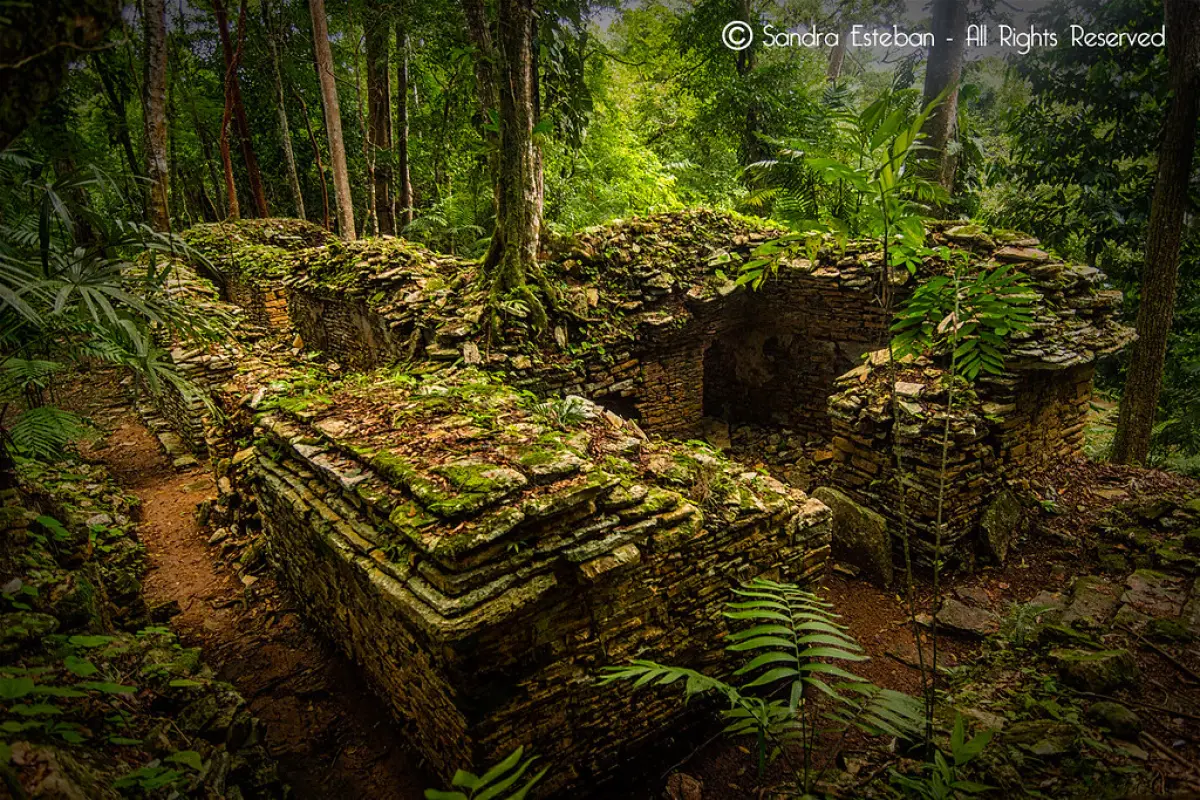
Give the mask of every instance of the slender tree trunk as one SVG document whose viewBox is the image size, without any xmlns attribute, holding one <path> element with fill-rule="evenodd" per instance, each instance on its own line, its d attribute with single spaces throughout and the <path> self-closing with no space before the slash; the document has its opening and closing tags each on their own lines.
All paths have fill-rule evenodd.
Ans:
<svg viewBox="0 0 1200 800">
<path fill-rule="evenodd" d="M 282 145 L 290 188 L 297 218 L 306 219 L 303 195 L 301 190 L 291 137 L 286 106 L 281 66 L 280 45 L 278 38 L 278 31 L 272 18 L 268 0 L 262 0 L 262 11 L 266 35 L 266 41 L 272 65 L 273 84 Z"/>
<path fill-rule="evenodd" d="M 409 161 L 409 91 L 408 56 L 408 37 L 405 24 L 397 22 L 395 31 L 397 56 L 397 105 L 395 142 L 396 148 L 397 211 L 400 221 L 399 232 L 413 221 L 413 197 Z"/>
<path fill-rule="evenodd" d="M 362 88 L 360 54 L 364 47 L 366 32 L 364 24 L 364 32 L 356 44 L 354 55 L 354 77 L 355 99 L 358 117 L 364 162 L 366 166 L 366 218 L 362 232 L 364 236 L 369 235 L 377 236 L 380 232 L 376 204 L 375 168 L 376 164 L 376 153 L 371 144 L 371 135 L 369 129 Z M 353 12 L 350 13 L 348 22 L 350 29 L 354 28 Z"/>
<path fill-rule="evenodd" d="M 500 155 L 498 188 L 500 200 L 492 251 L 499 249 L 498 261 L 484 261 L 484 270 L 492 279 L 492 299 L 515 291 L 530 306 L 533 325 L 541 329 L 549 322 L 544 305 L 528 286 L 531 281 L 539 285 L 552 303 L 556 300 L 538 265 L 542 213 L 541 194 L 541 162 L 533 132 L 536 123 L 534 34 L 536 19 L 533 0 L 499 0 L 497 26 L 503 78 L 499 82 Z"/>
<path fill-rule="evenodd" d="M 232 113 L 244 161 L 251 194 L 258 217 L 268 217 L 269 212 L 261 175 L 253 147 L 250 130 L 240 91 L 240 84 L 237 74 L 244 37 L 246 9 L 246 0 L 242 0 L 240 8 L 237 34 L 238 40 L 236 55 L 232 46 L 224 0 L 212 0 L 217 20 L 227 76 L 226 90 L 229 94 Z"/>
<path fill-rule="evenodd" d="M 146 153 L 147 173 L 150 182 L 149 193 L 148 219 L 154 230 L 170 231 L 169 188 L 169 171 L 167 157 L 166 89 L 167 75 L 166 22 L 165 0 L 143 0 L 143 19 L 145 38 L 144 114 L 146 134 Z"/>
<path fill-rule="evenodd" d="M 92 53 L 92 63 L 100 79 L 104 94 L 115 119 L 115 124 L 112 133 L 122 147 L 128 172 L 126 182 L 126 193 L 133 199 L 135 185 L 138 196 L 145 194 L 136 180 L 132 186 L 128 178 L 138 178 L 142 176 L 134 149 L 128 119 L 126 99 L 127 95 L 127 85 L 123 80 L 118 86 L 117 79 L 99 54 Z"/>
<path fill-rule="evenodd" d="M 1155 187 L 1147 233 L 1146 257 L 1141 278 L 1141 295 L 1136 325 L 1138 339 L 1133 345 L 1113 448 L 1114 462 L 1143 464 L 1147 458 L 1161 387 L 1168 341 L 1176 300 L 1184 215 L 1189 203 L 1188 187 L 1194 158 L 1200 100 L 1200 4 L 1192 0 L 1165 0 L 1168 60 L 1172 97 L 1163 132 Z"/>
<path fill-rule="evenodd" d="M 500 58 L 490 31 L 483 0 L 464 0 L 469 36 L 476 50 L 475 66 L 477 95 L 481 114 L 481 132 L 484 139 L 490 175 L 493 183 L 493 206 L 495 224 L 491 243 L 484 264 L 494 265 L 500 262 L 503 250 L 502 221 L 504 216 L 501 174 L 500 137 L 492 123 L 493 117 L 499 122 L 500 104 L 500 85 L 496 70 Z"/>
<path fill-rule="evenodd" d="M 826 77 L 830 83 L 835 83 L 840 79 L 844 65 L 846 54 L 846 40 L 849 34 L 849 27 L 844 22 L 839 26 L 837 44 L 831 48 Z"/>
<path fill-rule="evenodd" d="M 313 131 L 310 121 L 308 108 L 302 96 L 293 88 L 293 95 L 301 105 L 305 127 L 313 152 L 321 189 L 323 216 L 323 227 L 327 230 L 331 230 L 328 188 L 323 160 L 321 154 L 318 140 Z"/>
<path fill-rule="evenodd" d="M 968 18 L 968 3 L 964 0 L 934 0 L 932 11 L 932 31 L 935 43 L 929 53 L 924 86 L 924 104 L 928 105 L 944 93 L 944 99 L 929 117 L 924 127 L 927 146 L 936 151 L 937 157 L 930 162 L 927 177 L 938 182 L 949 192 L 953 187 L 958 160 L 948 146 L 955 136 L 958 108 L 958 94 L 964 59 Z"/>
<path fill-rule="evenodd" d="M 762 141 L 759 137 L 760 127 L 760 115 L 759 104 L 753 92 L 748 92 L 748 98 L 739 148 L 740 164 L 745 167 L 763 160 L 765 154 Z M 752 45 L 736 53 L 736 71 L 744 84 L 757 67 L 757 46 Z M 745 20 L 754 19 L 749 0 L 740 0 L 740 18 Z M 744 175 L 748 184 L 750 176 L 747 171 Z"/>
<path fill-rule="evenodd" d="M 214 7 L 221 9 L 218 13 L 219 26 L 223 31 L 223 48 L 226 54 L 226 70 L 224 82 L 224 106 L 220 131 L 220 149 L 225 178 L 225 186 L 227 205 L 227 219 L 232 220 L 240 219 L 240 205 L 233 171 L 229 135 L 231 121 L 235 115 L 235 110 L 238 84 L 236 74 L 240 59 L 244 37 L 246 8 L 247 0 L 241 0 L 239 15 L 238 34 L 236 51 L 229 42 L 227 20 L 221 0 L 214 0 Z"/>
<path fill-rule="evenodd" d="M 386 15 L 374 2 L 368 9 L 366 37 L 366 63 L 369 142 L 374 166 L 375 207 L 380 234 L 396 234 L 392 192 L 392 125 L 389 56 L 389 44 L 392 30 Z"/>
<path fill-rule="evenodd" d="M 333 59 L 329 40 L 324 0 L 310 0 L 310 10 L 313 24 L 314 50 L 322 93 L 325 120 L 329 143 L 337 208 L 339 233 L 345 239 L 352 241 L 356 238 L 355 224 L 342 129 L 340 108 L 333 69 Z"/>
</svg>

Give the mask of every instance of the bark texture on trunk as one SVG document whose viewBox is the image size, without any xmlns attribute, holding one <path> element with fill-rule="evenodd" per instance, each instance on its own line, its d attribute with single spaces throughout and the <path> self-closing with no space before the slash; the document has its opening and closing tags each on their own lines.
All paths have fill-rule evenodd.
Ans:
<svg viewBox="0 0 1200 800">
<path fill-rule="evenodd" d="M 167 156 L 166 84 L 167 76 L 166 17 L 165 0 L 144 0 L 143 17 L 145 46 L 144 116 L 147 142 L 146 153 L 147 174 L 150 182 L 148 216 L 151 226 L 158 231 L 170 231 L 169 190 L 169 170 Z"/>
<path fill-rule="evenodd" d="M 935 42 L 929 53 L 924 85 L 923 103 L 927 105 L 945 93 L 942 101 L 929 117 L 923 129 L 927 146 L 936 151 L 936 157 L 929 160 L 926 177 L 937 182 L 949 192 L 953 187 L 958 160 L 949 147 L 955 136 L 957 119 L 959 86 L 964 59 L 968 18 L 968 3 L 964 0 L 934 0 L 932 11 L 932 31 Z"/>
<path fill-rule="evenodd" d="M 838 27 L 838 43 L 831 48 L 826 77 L 829 82 L 836 83 L 840 78 L 843 70 L 846 54 L 846 40 L 849 34 L 849 29 L 847 25 L 843 24 Z"/>
<path fill-rule="evenodd" d="M 304 200 L 296 165 L 286 106 L 281 65 L 280 46 L 278 30 L 272 17 L 268 0 L 262 0 L 262 12 L 266 35 L 266 42 L 272 64 L 273 85 L 281 140 L 290 189 L 296 214 L 299 219 L 306 219 Z"/>
<path fill-rule="evenodd" d="M 235 114 L 237 78 L 236 73 L 240 59 L 243 40 L 244 25 L 247 0 L 241 0 L 239 19 L 237 45 L 235 50 L 229 41 L 227 17 L 221 0 L 214 0 L 214 8 L 218 8 L 218 26 L 223 32 L 222 40 L 223 48 L 227 55 L 224 82 L 224 106 L 219 138 L 220 152 L 224 174 L 227 209 L 226 218 L 230 220 L 241 219 L 240 204 L 232 165 L 231 148 L 229 137 L 231 122 Z"/>
<path fill-rule="evenodd" d="M 492 277 L 496 297 L 514 291 L 523 296 L 530 307 L 535 326 L 543 327 L 547 321 L 544 307 L 527 285 L 532 281 L 543 283 L 537 261 L 542 217 L 540 160 L 533 134 L 536 118 L 533 39 L 535 20 L 533 0 L 499 0 L 497 25 L 503 79 L 498 82 L 500 134 L 498 195 L 499 199 L 497 223 L 493 239 L 494 262 L 484 262 Z"/>
<path fill-rule="evenodd" d="M 213 0 L 214 11 L 217 19 L 226 73 L 226 90 L 245 166 L 251 194 L 257 215 L 266 218 L 269 214 L 262 178 L 252 143 L 251 134 L 240 91 L 240 84 L 237 74 L 243 44 L 246 13 L 246 0 L 242 0 L 239 11 L 236 52 L 231 40 L 224 0 Z"/>
<path fill-rule="evenodd" d="M 395 234 L 392 182 L 392 126 L 389 58 L 391 26 L 387 24 L 386 14 L 374 3 L 366 19 L 366 56 L 368 123 L 368 141 L 374 163 L 375 209 L 380 234 Z"/>
<path fill-rule="evenodd" d="M 758 103 L 752 96 L 747 104 L 739 149 L 740 164 L 744 167 L 762 160 L 763 156 L 762 143 L 758 136 L 760 125 Z M 736 53 L 736 70 L 739 77 L 746 80 L 757 67 L 757 48 L 753 45 Z M 741 19 L 753 19 L 750 0 L 740 0 L 739 4 Z"/>
<path fill-rule="evenodd" d="M 501 258 L 503 245 L 500 234 L 503 217 L 500 144 L 500 136 L 491 123 L 494 118 L 500 122 L 500 79 L 497 71 L 500 64 L 500 55 L 493 41 L 484 6 L 483 0 L 464 0 L 469 38 L 476 49 L 475 66 L 477 95 L 481 114 L 481 132 L 485 142 L 490 173 L 494 187 L 493 206 L 495 221 L 495 231 L 485 260 L 486 264 L 497 264 Z"/>
<path fill-rule="evenodd" d="M 310 10 L 313 24 L 314 50 L 322 94 L 324 113 L 332 167 L 339 233 L 345 240 L 352 241 L 356 238 L 353 208 L 344 143 L 340 107 L 333 68 L 333 60 L 328 31 L 324 0 L 310 0 Z"/>
<path fill-rule="evenodd" d="M 126 176 L 125 185 L 130 199 L 144 194 L 139 183 L 129 179 L 141 177 L 142 173 L 134 149 L 128 119 L 126 99 L 129 95 L 128 82 L 120 75 L 115 73 L 99 54 L 92 53 L 92 64 L 100 80 L 105 97 L 115 119 L 113 132 L 121 146 L 128 172 Z"/>
<path fill-rule="evenodd" d="M 1148 224 L 1146 254 L 1141 281 L 1141 296 L 1136 325 L 1138 337 L 1132 349 L 1113 447 L 1114 462 L 1139 465 L 1147 460 L 1162 382 L 1169 332 L 1172 324 L 1176 299 L 1184 217 L 1189 202 L 1188 187 L 1194 158 L 1200 100 L 1200 4 L 1194 0 L 1167 0 L 1165 4 L 1168 60 L 1172 97 L 1163 132 L 1153 200 Z"/>
<path fill-rule="evenodd" d="M 396 26 L 397 103 L 395 137 L 396 157 L 396 214 L 398 218 L 398 232 L 413 221 L 413 195 L 409 163 L 409 110 L 408 37 L 405 25 L 399 21 Z"/>
</svg>

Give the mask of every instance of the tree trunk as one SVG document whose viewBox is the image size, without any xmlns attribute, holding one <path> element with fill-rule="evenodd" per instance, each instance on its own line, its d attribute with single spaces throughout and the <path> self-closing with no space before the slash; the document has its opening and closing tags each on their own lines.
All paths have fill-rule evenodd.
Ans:
<svg viewBox="0 0 1200 800">
<path fill-rule="evenodd" d="M 496 69 L 499 64 L 499 54 L 493 42 L 482 0 L 464 0 L 469 36 L 476 50 L 475 66 L 477 95 L 481 114 L 480 128 L 485 144 L 490 175 L 493 183 L 493 207 L 495 223 L 491 244 L 484 264 L 495 265 L 501 260 L 503 247 L 501 228 L 504 213 L 502 207 L 503 202 L 501 174 L 500 136 L 492 122 L 493 118 L 500 121 L 500 87 Z"/>
<path fill-rule="evenodd" d="M 167 155 L 166 89 L 167 65 L 165 0 L 144 0 L 143 15 L 145 47 L 144 115 L 146 134 L 146 154 L 147 174 L 150 181 L 148 215 L 150 225 L 157 231 L 170 231 L 169 190 L 169 174 Z"/>
<path fill-rule="evenodd" d="M 236 55 L 232 46 L 224 0 L 212 0 L 217 19 L 226 72 L 226 87 L 250 187 L 251 194 L 258 217 L 269 217 L 269 212 L 261 175 L 253 147 L 250 130 L 240 91 L 240 84 L 237 74 L 242 48 L 246 18 L 246 0 L 242 0 L 240 7 L 237 36 L 238 40 Z"/>
<path fill-rule="evenodd" d="M 492 250 L 483 268 L 492 280 L 493 300 L 515 291 L 530 308 L 534 327 L 543 329 L 548 321 L 544 306 L 527 285 L 531 280 L 539 284 L 553 303 L 551 288 L 544 279 L 538 264 L 542 212 L 541 195 L 541 161 L 533 134 L 536 118 L 533 39 L 536 19 L 533 0 L 499 0 L 497 25 L 503 79 L 499 83 L 499 108 L 500 136 L 498 189 L 499 205 Z"/>
<path fill-rule="evenodd" d="M 314 50 L 322 93 L 325 120 L 328 137 L 336 200 L 339 232 L 344 239 L 352 241 L 356 238 L 353 209 L 344 144 L 339 103 L 333 69 L 333 59 L 329 40 L 324 0 L 310 0 L 310 10 L 313 24 Z"/>
<path fill-rule="evenodd" d="M 262 11 L 266 35 L 266 41 L 272 65 L 273 84 L 282 145 L 290 188 L 297 218 L 306 219 L 305 207 L 295 160 L 286 107 L 279 48 L 278 31 L 272 18 L 268 0 L 262 0 Z"/>
<path fill-rule="evenodd" d="M 409 163 L 409 115 L 408 106 L 409 85 L 408 62 L 408 36 L 403 23 L 397 22 L 396 26 L 397 74 L 397 105 L 395 142 L 396 146 L 396 179 L 398 184 L 396 202 L 400 223 L 398 232 L 413 221 L 413 196 Z"/>
<path fill-rule="evenodd" d="M 141 177 L 138 160 L 135 153 L 129 126 L 126 101 L 128 94 L 128 86 L 123 80 L 118 84 L 119 77 L 112 72 L 107 64 L 99 54 L 92 53 L 92 63 L 100 80 L 104 94 L 115 119 L 115 125 L 112 134 L 121 145 L 128 171 L 126 178 L 126 191 L 132 201 L 135 186 L 139 195 L 145 195 L 136 179 L 131 186 L 129 176 L 135 179 Z"/>
<path fill-rule="evenodd" d="M 396 233 L 392 193 L 392 125 L 390 93 L 389 44 L 392 26 L 387 25 L 386 15 L 375 2 L 368 8 L 366 38 L 366 57 L 368 124 L 368 139 L 374 164 L 375 208 L 380 233 L 392 235 Z"/>
<path fill-rule="evenodd" d="M 739 146 L 739 156 L 740 164 L 745 167 L 763 160 L 764 154 L 762 143 L 759 137 L 760 119 L 758 103 L 754 93 L 749 92 Z M 736 70 L 739 77 L 744 83 L 757 67 L 757 48 L 752 45 L 736 53 Z M 754 19 L 749 0 L 740 0 L 739 5 L 742 20 Z M 749 182 L 749 173 L 744 171 L 745 181 Z"/>
<path fill-rule="evenodd" d="M 846 45 L 846 40 L 849 34 L 849 27 L 844 23 L 839 26 L 837 44 L 831 48 L 826 77 L 830 83 L 835 83 L 840 79 L 844 65 L 847 50 Z"/>
<path fill-rule="evenodd" d="M 926 176 L 942 185 L 949 192 L 953 189 L 957 159 L 948 146 L 953 139 L 956 129 L 958 92 L 964 59 L 968 18 L 968 3 L 963 0 L 933 0 L 932 31 L 935 43 L 930 49 L 925 77 L 923 102 L 926 106 L 945 93 L 942 101 L 928 118 L 923 130 L 926 136 L 926 145 L 937 153 L 927 168 Z"/>
<path fill-rule="evenodd" d="M 1141 295 L 1136 324 L 1138 339 L 1133 345 L 1119 416 L 1112 457 L 1117 463 L 1140 464 L 1147 460 L 1162 380 L 1169 333 L 1175 308 L 1184 215 L 1189 202 L 1188 189 L 1194 155 L 1200 102 L 1200 5 L 1193 0 L 1165 0 L 1168 64 L 1172 97 L 1163 132 L 1155 188 L 1148 225 L 1146 255 L 1141 281 Z"/>
<path fill-rule="evenodd" d="M 324 164 L 321 154 L 318 140 L 314 133 L 310 120 L 308 107 L 303 98 L 293 86 L 292 93 L 301 106 L 306 132 L 314 155 L 314 159 L 320 183 L 323 215 L 322 222 L 324 229 L 331 230 L 328 190 Z"/>
<path fill-rule="evenodd" d="M 223 30 L 223 48 L 227 54 L 224 84 L 224 105 L 220 131 L 220 151 L 224 173 L 228 220 L 240 220 L 240 204 L 232 164 L 229 130 L 234 113 L 235 97 L 237 82 L 236 73 L 240 60 L 245 26 L 246 0 L 242 0 L 240 4 L 237 46 L 236 51 L 228 43 L 228 27 L 224 10 L 220 0 L 214 0 L 214 7 L 220 8 L 218 15 L 219 25 Z"/>
</svg>

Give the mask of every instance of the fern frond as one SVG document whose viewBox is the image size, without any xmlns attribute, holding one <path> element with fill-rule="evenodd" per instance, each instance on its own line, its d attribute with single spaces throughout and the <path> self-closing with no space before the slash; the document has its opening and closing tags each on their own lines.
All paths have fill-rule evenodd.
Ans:
<svg viewBox="0 0 1200 800">
<path fill-rule="evenodd" d="M 27 410 L 18 415 L 8 430 L 8 434 L 16 451 L 23 455 L 51 462 L 60 456 L 70 444 L 86 436 L 93 429 L 82 417 L 50 406 L 44 406 Z"/>
</svg>

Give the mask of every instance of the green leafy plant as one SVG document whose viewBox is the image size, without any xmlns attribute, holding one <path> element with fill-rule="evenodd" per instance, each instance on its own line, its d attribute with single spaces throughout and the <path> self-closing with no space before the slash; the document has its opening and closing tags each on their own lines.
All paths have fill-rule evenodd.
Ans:
<svg viewBox="0 0 1200 800">
<path fill-rule="evenodd" d="M 891 782 L 900 792 L 903 797 L 924 800 L 951 800 L 969 795 L 979 795 L 995 788 L 960 777 L 960 771 L 983 752 L 993 737 L 993 731 L 984 731 L 967 740 L 964 719 L 958 714 L 950 739 L 950 761 L 939 748 L 934 751 L 933 760 L 922 765 L 920 776 L 905 775 L 890 769 Z"/>
<path fill-rule="evenodd" d="M 156 393 L 169 383 L 188 398 L 198 393 L 176 370 L 164 344 L 177 337 L 200 343 L 223 335 L 226 321 L 210 309 L 200 309 L 172 291 L 171 282 L 182 258 L 201 266 L 208 263 L 176 236 L 155 231 L 142 224 L 111 220 L 96 214 L 86 205 L 84 189 L 103 180 L 68 176 L 49 181 L 30 178 L 21 185 L 30 201 L 5 224 L 0 224 L 0 418 L 7 422 L 0 430 L 0 464 L 7 465 L 6 450 L 46 460 L 60 456 L 68 443 L 88 433 L 87 421 L 56 406 L 54 388 L 59 375 L 71 366 L 103 361 L 134 373 L 144 387 Z M 30 175 L 40 175 L 43 165 L 27 164 Z"/>
<path fill-rule="evenodd" d="M 734 591 L 743 599 L 729 604 L 724 617 L 751 626 L 729 635 L 728 652 L 744 654 L 749 660 L 733 673 L 746 682 L 737 685 L 690 669 L 637 660 L 628 665 L 606 668 L 601 682 L 632 681 L 635 687 L 670 686 L 681 682 L 688 697 L 715 693 L 729 704 L 721 713 L 727 722 L 725 732 L 734 737 L 752 736 L 759 775 L 764 774 L 768 762 L 781 755 L 787 757 L 789 744 L 802 749 L 802 762 L 797 771 L 806 792 L 810 790 L 824 772 L 815 770 L 811 759 L 825 720 L 841 728 L 838 746 L 850 730 L 908 738 L 918 734 L 921 726 L 921 708 L 914 697 L 876 687 L 838 664 L 867 660 L 825 600 L 813 593 L 793 585 L 757 578 Z"/>
<path fill-rule="evenodd" d="M 504 759 L 479 776 L 461 769 L 452 777 L 451 786 L 456 788 L 448 790 L 428 789 L 423 793 L 426 800 L 523 800 L 531 789 L 546 775 L 548 767 L 530 775 L 530 770 L 537 756 L 524 757 L 525 749 L 520 745 Z"/>
<path fill-rule="evenodd" d="M 1009 335 L 1029 332 L 1032 322 L 1032 305 L 1037 296 L 1024 282 L 1025 276 L 1006 265 L 972 274 L 967 273 L 966 262 L 970 254 L 941 247 L 927 252 L 952 266 L 953 275 L 936 275 L 920 285 L 902 305 L 892 326 L 894 351 L 897 358 L 929 351 L 949 350 L 957 372 L 972 382 L 983 372 L 1000 375 L 1004 369 L 1004 353 Z"/>
</svg>

